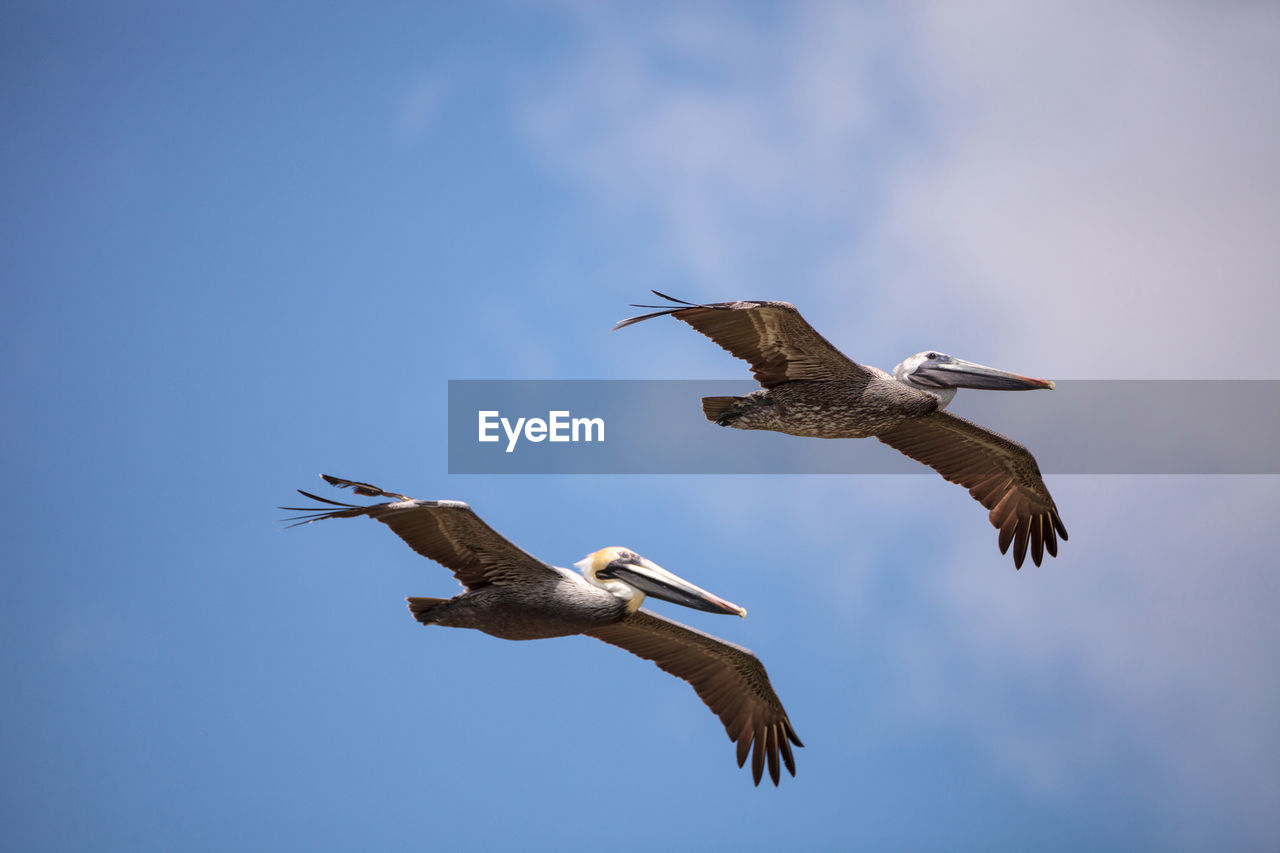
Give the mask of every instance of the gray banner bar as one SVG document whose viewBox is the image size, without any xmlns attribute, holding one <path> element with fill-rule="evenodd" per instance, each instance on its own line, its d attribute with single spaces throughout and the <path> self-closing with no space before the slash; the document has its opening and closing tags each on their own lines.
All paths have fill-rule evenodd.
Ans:
<svg viewBox="0 0 1280 853">
<path fill-rule="evenodd" d="M 721 427 L 704 419 L 699 401 L 702 396 L 745 395 L 759 386 L 747 380 L 450 380 L 449 385 L 449 472 L 453 474 L 707 474 L 922 473 L 928 470 L 874 439 L 828 440 Z M 999 392 L 961 390 L 948 410 L 1027 445 L 1046 474 L 1280 474 L 1280 380 L 1071 380 L 1059 382 L 1055 391 Z"/>
</svg>

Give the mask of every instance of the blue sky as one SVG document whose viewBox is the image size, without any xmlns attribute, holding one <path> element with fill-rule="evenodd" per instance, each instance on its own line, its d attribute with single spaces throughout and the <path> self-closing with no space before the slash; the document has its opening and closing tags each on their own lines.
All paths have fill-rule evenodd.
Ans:
<svg viewBox="0 0 1280 853">
<path fill-rule="evenodd" d="M 1276 477 L 1058 476 L 1048 480 L 1072 537 L 1055 560 L 1016 573 L 969 496 L 931 476 L 448 476 L 445 439 L 447 379 L 744 378 L 743 365 L 674 321 L 608 332 L 651 287 L 695 300 L 789 299 L 853 358 L 886 367 L 926 347 L 1052 379 L 1277 378 L 1271 353 L 1280 298 L 1280 103 L 1275 96 L 1280 12 L 1266 4 L 691 4 L 520 3 L 375 5 L 360 12 L 303 4 L 8 3 L 0 13 L 4 323 L 5 616 L 0 625 L 4 847 L 47 850 L 296 849 L 708 849 L 1180 849 L 1276 847 L 1280 790 L 1280 591 L 1272 543 Z M 525 549 L 563 566 L 604 545 L 623 544 L 750 610 L 746 621 L 654 608 L 757 651 L 807 745 L 781 789 L 753 789 L 717 722 L 685 684 L 585 637 L 521 644 L 413 623 L 402 597 L 453 594 L 456 582 L 373 523 L 339 521 L 284 532 L 275 509 L 322 470 L 425 498 L 463 499 Z"/>
</svg>

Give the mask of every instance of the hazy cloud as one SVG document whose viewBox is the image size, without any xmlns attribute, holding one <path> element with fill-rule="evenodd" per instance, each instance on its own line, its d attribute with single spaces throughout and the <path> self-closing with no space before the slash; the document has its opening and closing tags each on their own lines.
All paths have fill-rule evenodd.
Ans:
<svg viewBox="0 0 1280 853">
<path fill-rule="evenodd" d="M 758 28 L 712 7 L 652 19 L 615 7 L 582 12 L 582 51 L 568 55 L 541 97 L 522 107 L 532 139 L 549 165 L 583 183 L 603 209 L 652 221 L 661 253 L 702 285 L 692 298 L 789 298 L 850 354 L 884 366 L 928 346 L 1054 378 L 1275 378 L 1269 352 L 1280 301 L 1280 99 L 1274 98 L 1280 8 L 1267 4 L 921 4 L 884 11 L 849 4 L 807 3 Z M 1073 538 L 1048 569 L 993 572 L 994 535 L 964 492 L 924 478 L 887 489 L 881 480 L 857 478 L 857 488 L 883 497 L 856 505 L 867 521 L 902 521 L 928 494 L 931 541 L 948 543 L 940 565 L 922 566 L 922 595 L 899 625 L 884 623 L 904 676 L 886 703 L 960 728 L 1029 786 L 1052 793 L 1101 772 L 1123 776 L 1142 765 L 1165 789 L 1151 791 L 1174 841 L 1275 838 L 1268 810 L 1280 791 L 1279 686 L 1272 661 L 1280 632 L 1270 618 L 1280 600 L 1261 539 L 1277 494 L 1276 478 L 1073 478 L 1051 481 Z M 844 527 L 828 524 L 834 487 L 805 477 L 771 484 L 768 511 L 834 544 L 846 541 Z M 713 346 L 691 347 L 674 356 L 645 352 L 648 363 L 726 374 L 736 366 Z M 737 496 L 716 507 L 725 525 L 752 514 Z M 866 583 L 831 580 L 858 595 Z"/>
<path fill-rule="evenodd" d="M 449 88 L 444 77 L 438 74 L 424 73 L 415 79 L 399 96 L 395 121 L 395 138 L 401 145 L 413 145 L 423 140 L 434 125 L 448 96 Z"/>
</svg>

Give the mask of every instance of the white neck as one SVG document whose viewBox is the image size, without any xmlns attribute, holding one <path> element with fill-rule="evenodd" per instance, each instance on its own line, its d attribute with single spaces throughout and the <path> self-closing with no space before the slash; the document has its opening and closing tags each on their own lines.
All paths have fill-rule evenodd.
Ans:
<svg viewBox="0 0 1280 853">
<path fill-rule="evenodd" d="M 617 579 L 601 579 L 591 576 L 587 579 L 594 584 L 604 589 L 625 603 L 629 614 L 637 611 L 645 598 L 645 594 L 622 581 Z"/>
<path fill-rule="evenodd" d="M 942 388 L 922 388 L 919 390 L 925 390 L 937 397 L 939 400 L 938 410 L 940 411 L 946 408 L 956 395 L 958 390 L 956 387 L 946 387 Z"/>
<path fill-rule="evenodd" d="M 929 393 L 939 399 L 938 411 L 945 409 L 954 398 L 958 390 L 956 387 L 945 387 L 941 388 L 925 386 L 915 383 L 907 372 L 905 362 L 895 367 L 894 376 L 896 380 L 917 390 Z"/>
</svg>

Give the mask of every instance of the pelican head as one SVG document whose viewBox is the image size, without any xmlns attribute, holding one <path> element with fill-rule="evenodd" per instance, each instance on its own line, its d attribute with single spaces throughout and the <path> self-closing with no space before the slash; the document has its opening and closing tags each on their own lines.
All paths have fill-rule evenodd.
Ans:
<svg viewBox="0 0 1280 853">
<path fill-rule="evenodd" d="M 958 387 L 991 390 L 1019 390 L 1054 389 L 1053 381 L 1027 377 L 978 364 L 932 350 L 918 353 L 895 366 L 894 375 L 897 380 L 918 389 L 931 393 L 940 398 L 940 408 L 944 408 L 954 397 Z"/>
<path fill-rule="evenodd" d="M 680 605 L 709 612 L 745 616 L 746 610 L 686 581 L 626 548 L 611 546 L 597 551 L 575 563 L 589 582 L 610 592 L 627 602 L 629 612 L 635 612 L 640 606 L 646 594 Z"/>
</svg>

